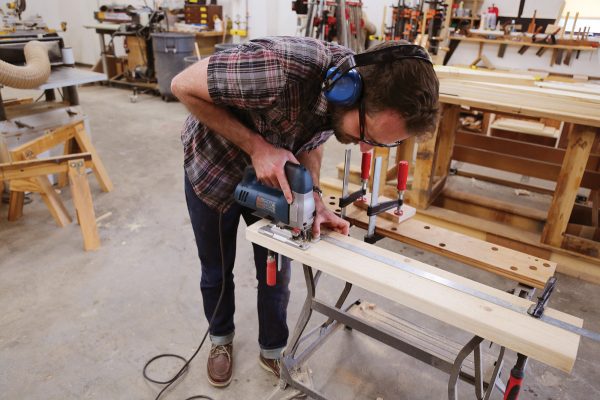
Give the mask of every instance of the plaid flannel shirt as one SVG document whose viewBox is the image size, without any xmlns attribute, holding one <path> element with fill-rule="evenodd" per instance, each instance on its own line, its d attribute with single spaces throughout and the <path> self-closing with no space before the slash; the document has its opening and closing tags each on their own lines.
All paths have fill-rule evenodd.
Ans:
<svg viewBox="0 0 600 400">
<path fill-rule="evenodd" d="M 276 147 L 284 148 L 295 154 L 315 149 L 325 142 L 333 133 L 330 116 L 327 110 L 327 102 L 321 90 L 321 84 L 328 67 L 339 65 L 351 51 L 345 47 L 304 37 L 274 37 L 253 40 L 238 47 L 212 55 L 208 65 L 208 89 L 214 104 L 226 107 L 245 125 L 259 134 Z M 241 181 L 245 167 L 251 164 L 250 157 L 234 144 L 207 127 L 190 115 L 186 120 L 181 136 L 184 149 L 184 165 L 186 173 L 198 197 L 214 209 L 225 210 L 234 202 L 233 193 L 236 185 Z"/>
</svg>

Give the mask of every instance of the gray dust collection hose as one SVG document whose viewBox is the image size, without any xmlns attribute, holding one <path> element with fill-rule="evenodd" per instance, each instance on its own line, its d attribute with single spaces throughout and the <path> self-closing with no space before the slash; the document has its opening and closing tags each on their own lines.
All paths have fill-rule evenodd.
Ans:
<svg viewBox="0 0 600 400">
<path fill-rule="evenodd" d="M 48 80 L 51 70 L 47 49 L 44 44 L 38 41 L 32 41 L 27 43 L 24 49 L 26 64 L 25 66 L 17 66 L 0 60 L 0 84 L 14 88 L 25 89 L 33 89 L 44 83 Z"/>
</svg>

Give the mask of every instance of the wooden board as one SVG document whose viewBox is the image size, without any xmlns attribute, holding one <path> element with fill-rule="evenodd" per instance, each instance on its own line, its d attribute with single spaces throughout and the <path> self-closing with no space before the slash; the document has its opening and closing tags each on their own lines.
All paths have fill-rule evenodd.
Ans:
<svg viewBox="0 0 600 400">
<path fill-rule="evenodd" d="M 564 168 L 560 165 L 501 153 L 458 145 L 454 145 L 452 157 L 455 160 L 497 169 L 542 179 L 558 182 L 562 177 L 561 172 Z M 583 166 L 582 176 L 579 183 L 581 187 L 595 189 L 600 187 L 600 172 L 590 171 L 585 171 L 585 167 L 589 156 L 589 148 L 584 159 L 581 159 Z M 593 140 L 593 134 L 591 140 Z"/>
<path fill-rule="evenodd" d="M 527 231 L 503 224 L 464 214 L 435 206 L 431 206 L 426 209 L 418 211 L 414 219 L 446 229 L 453 232 L 457 232 L 486 242 L 498 244 L 512 249 L 557 263 L 556 271 L 600 285 L 600 259 L 591 257 L 562 248 L 558 248 L 545 244 L 540 241 L 541 234 Z M 325 177 L 320 179 L 321 187 L 328 196 L 334 194 L 338 196 L 341 192 L 341 180 Z M 358 186 L 350 185 L 350 191 L 358 190 Z"/>
<path fill-rule="evenodd" d="M 471 133 L 458 130 L 456 134 L 455 144 L 457 145 L 491 151 L 529 159 L 541 161 L 558 165 L 562 164 L 566 150 L 551 147 L 508 139 Z M 591 154 L 586 165 L 585 169 L 591 171 L 600 171 L 600 155 L 596 154 Z"/>
<path fill-rule="evenodd" d="M 533 287 L 542 288 L 550 277 L 554 275 L 556 268 L 556 263 L 500 246 L 459 233 L 450 231 L 435 225 L 412 218 L 399 223 L 395 215 L 386 214 L 380 214 L 377 223 L 377 232 L 383 236 L 388 237 L 467 264 Z M 346 218 L 354 225 L 365 228 L 369 221 L 363 206 L 357 204 L 347 208 Z"/>
<path fill-rule="evenodd" d="M 453 104 L 477 108 L 485 110 L 535 117 L 546 117 L 579 124 L 600 127 L 600 103 L 582 100 L 566 95 L 562 96 L 555 94 L 550 98 L 546 97 L 546 89 L 512 85 L 497 86 L 481 82 L 470 82 L 443 78 L 440 82 L 440 102 L 447 104 Z"/>
<path fill-rule="evenodd" d="M 497 129 L 514 132 L 523 133 L 554 138 L 558 137 L 560 133 L 559 129 L 539 123 L 507 118 L 498 118 L 489 126 L 493 129 Z"/>
<path fill-rule="evenodd" d="M 512 73 L 505 71 L 487 71 L 479 69 L 475 69 L 452 66 L 435 65 L 434 69 L 439 79 L 458 79 L 472 81 L 486 82 L 505 83 L 526 85 L 533 86 L 537 79 L 533 76 L 524 74 Z"/>
<path fill-rule="evenodd" d="M 535 82 L 535 86 L 545 88 L 549 88 L 559 90 L 597 95 L 600 93 L 600 85 L 596 84 L 567 83 L 549 82 Z"/>
<path fill-rule="evenodd" d="M 479 336 L 566 372 L 572 371 L 581 338 L 575 334 L 544 323 L 525 314 L 515 312 L 396 268 L 324 241 L 313 243 L 308 250 L 301 250 L 261 234 L 257 231 L 269 222 L 261 220 L 246 229 L 246 239 L 317 269 L 336 278 L 346 281 L 458 328 Z M 509 302 L 525 309 L 532 305 L 529 301 L 445 271 L 343 235 L 333 232 L 328 234 L 336 239 L 429 272 Z M 583 320 L 552 309 L 546 309 L 546 315 L 580 326 Z"/>
<path fill-rule="evenodd" d="M 43 159 L 35 159 L 4 164 L 0 164 L 0 180 L 5 180 L 24 179 L 43 175 L 47 175 L 61 173 L 66 173 L 68 170 L 68 161 L 76 159 L 83 159 L 86 163 L 86 167 L 92 167 L 92 157 L 90 153 L 81 153 L 72 155 L 51 157 Z"/>
</svg>

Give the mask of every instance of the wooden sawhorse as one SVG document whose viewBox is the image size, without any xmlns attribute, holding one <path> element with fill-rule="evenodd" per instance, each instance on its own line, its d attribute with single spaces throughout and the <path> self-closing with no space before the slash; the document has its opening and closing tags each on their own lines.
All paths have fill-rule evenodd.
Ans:
<svg viewBox="0 0 600 400">
<path fill-rule="evenodd" d="M 8 180 L 11 192 L 23 193 L 25 191 L 39 192 L 54 218 L 61 227 L 72 221 L 62 201 L 48 180 L 47 175 L 52 174 L 66 174 L 69 179 L 73 201 L 76 211 L 77 218 L 82 232 L 85 250 L 96 250 L 100 245 L 91 193 L 87 179 L 86 169 L 92 166 L 92 156 L 87 152 L 78 154 L 41 159 L 34 159 L 5 164 L 0 164 L 0 181 Z"/>
<path fill-rule="evenodd" d="M 12 161 L 16 162 L 35 159 L 39 155 L 61 144 L 65 146 L 65 156 L 72 152 L 73 145 L 74 140 L 80 151 L 91 155 L 91 166 L 103 191 L 108 192 L 113 189 L 113 185 L 100 158 L 86 133 L 83 121 L 79 121 L 56 129 L 36 139 L 11 150 L 10 155 Z M 22 216 L 24 191 L 40 191 L 32 189 L 32 182 L 18 181 L 11 183 L 8 220 L 13 222 Z M 56 213 L 50 209 L 58 225 L 62 227 L 71 222 L 70 217 L 59 209 L 55 209 Z M 66 172 L 59 176 L 59 186 L 63 186 L 66 182 Z M 41 177 L 44 186 L 51 185 L 49 179 Z"/>
<path fill-rule="evenodd" d="M 73 199 L 84 238 L 84 249 L 89 250 L 99 248 L 99 241 L 96 226 L 91 195 L 86 175 L 86 168 L 91 168 L 94 172 L 102 190 L 108 192 L 113 189 L 113 185 L 97 152 L 86 133 L 83 121 L 78 121 L 51 131 L 38 138 L 13 149 L 9 152 L 12 163 L 2 165 L 3 171 L 0 180 L 10 180 L 10 193 L 8 221 L 17 221 L 23 214 L 24 192 L 39 192 L 59 227 L 64 227 L 72 221 L 70 216 L 61 200 L 56 194 L 47 176 L 49 174 L 58 174 L 59 178 L 58 186 L 65 186 L 68 180 L 72 186 Z M 65 147 L 65 155 L 61 157 L 53 157 L 39 160 L 37 156 L 61 144 Z M 77 147 L 81 153 L 72 154 Z"/>
</svg>

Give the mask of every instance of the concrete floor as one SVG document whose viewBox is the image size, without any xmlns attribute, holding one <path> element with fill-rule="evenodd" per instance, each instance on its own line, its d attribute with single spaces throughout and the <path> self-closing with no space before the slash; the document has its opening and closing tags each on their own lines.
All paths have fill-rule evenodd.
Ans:
<svg viewBox="0 0 600 400">
<path fill-rule="evenodd" d="M 146 360 L 159 353 L 170 352 L 190 356 L 207 326 L 203 316 L 199 288 L 199 263 L 183 196 L 182 153 L 178 135 L 186 113 L 182 104 L 162 102 L 159 98 L 142 95 L 136 104 L 129 103 L 129 91 L 95 86 L 80 89 L 82 106 L 90 118 L 94 141 L 115 185 L 115 191 L 103 194 L 94 178 L 90 178 L 97 216 L 113 213 L 100 222 L 101 250 L 85 253 L 77 224 L 58 229 L 40 199 L 36 196 L 19 222 L 6 222 L 7 205 L 1 206 L 0 245 L 0 399 L 154 399 L 160 388 L 143 380 L 141 371 Z M 337 399 L 443 399 L 446 395 L 447 375 L 357 333 L 341 332 L 310 363 L 316 387 Z M 242 239 L 241 228 L 236 269 L 237 301 L 234 379 L 226 390 L 209 387 L 204 373 L 208 345 L 203 348 L 183 381 L 167 394 L 167 399 L 181 399 L 202 393 L 218 399 L 263 399 L 276 387 L 277 381 L 258 367 L 257 326 L 255 299 L 256 286 L 249 243 Z M 574 372 L 569 375 L 531 360 L 522 399 L 600 399 L 600 344 L 583 338 Z M 552 307 L 584 318 L 586 327 L 600 332 L 600 292 L 597 286 L 560 275 L 558 289 L 551 302 Z M 492 275 L 386 239 L 380 245 L 406 255 L 506 290 L 511 284 Z M 467 342 L 468 334 L 386 301 L 373 294 L 355 289 L 350 298 L 363 298 L 416 323 L 433 328 L 456 341 Z M 295 324 L 305 292 L 301 269 L 295 265 L 289 314 L 290 325 Z M 335 175 L 335 164 L 343 159 L 343 147 L 332 140 L 327 146 L 323 175 Z M 333 300 L 343 283 L 326 277 L 320 285 L 322 297 Z M 152 370 L 155 377 L 168 377 L 176 365 L 165 362 Z M 472 399 L 472 388 L 461 383 L 460 393 Z M 69 210 L 73 211 L 68 188 L 61 193 Z M 361 230 L 353 230 L 353 235 L 362 236 Z M 497 392 L 492 398 L 502 398 Z"/>
</svg>

